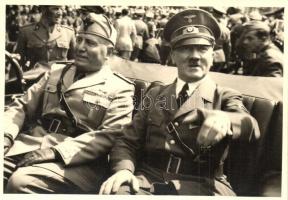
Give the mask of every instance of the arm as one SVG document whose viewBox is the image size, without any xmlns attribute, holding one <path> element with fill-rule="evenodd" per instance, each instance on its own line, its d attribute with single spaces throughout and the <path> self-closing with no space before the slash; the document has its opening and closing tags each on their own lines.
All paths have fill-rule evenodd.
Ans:
<svg viewBox="0 0 288 200">
<path fill-rule="evenodd" d="M 99 194 L 109 194 L 117 192 L 120 186 L 124 183 L 128 183 L 136 193 L 139 189 L 139 184 L 138 180 L 134 175 L 135 168 L 136 164 L 136 160 L 137 152 L 141 151 L 141 147 L 145 142 L 146 135 L 147 119 L 147 115 L 148 111 L 147 108 L 152 108 L 148 105 L 144 106 L 142 101 L 138 111 L 134 117 L 132 123 L 125 128 L 123 132 L 124 134 L 122 137 L 118 138 L 114 146 L 111 151 L 110 156 L 110 160 L 112 171 L 115 173 L 103 183 L 100 189 Z M 149 90 L 147 94 L 148 97 L 152 97 L 153 89 Z"/>
<path fill-rule="evenodd" d="M 130 36 L 132 41 L 132 46 L 136 45 L 135 44 L 135 42 L 137 35 L 137 33 L 135 25 L 131 19 L 131 28 L 132 28 Z"/>
<path fill-rule="evenodd" d="M 254 118 L 248 114 L 248 113 L 242 102 L 242 96 L 237 92 L 233 90 L 227 89 L 221 89 L 219 92 L 219 99 L 221 102 L 221 110 L 213 110 L 202 108 L 200 108 L 193 112 L 190 112 L 183 120 L 183 124 L 186 125 L 192 124 L 197 122 L 201 126 L 200 130 L 198 134 L 197 141 L 200 145 L 208 146 L 217 143 L 227 136 L 232 137 L 232 139 L 238 139 L 250 141 L 256 140 L 260 137 L 260 133 L 259 129 L 258 124 Z"/>
<path fill-rule="evenodd" d="M 27 91 L 23 97 L 15 99 L 15 100 L 8 108 L 5 112 L 4 115 L 4 129 L 6 133 L 10 134 L 13 140 L 15 139 L 22 127 L 25 120 L 28 119 L 30 120 L 34 118 L 38 108 L 43 99 L 44 89 L 46 85 L 49 75 L 49 73 L 46 73 L 41 79 L 40 81 L 30 87 Z"/>
<path fill-rule="evenodd" d="M 283 68 L 282 63 L 278 62 L 275 62 L 271 63 L 267 63 L 265 66 L 264 65 L 262 70 L 263 76 L 270 77 L 283 77 Z"/>
</svg>

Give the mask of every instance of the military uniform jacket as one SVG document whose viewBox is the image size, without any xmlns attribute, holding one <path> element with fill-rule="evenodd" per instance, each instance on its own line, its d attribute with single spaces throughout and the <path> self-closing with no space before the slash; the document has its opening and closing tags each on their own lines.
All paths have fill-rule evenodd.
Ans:
<svg viewBox="0 0 288 200">
<path fill-rule="evenodd" d="M 55 147 L 61 156 L 63 163 L 45 163 L 39 165 L 60 174 L 73 181 L 85 190 L 93 189 L 93 185 L 90 181 L 97 180 L 97 173 L 103 173 L 90 163 L 97 158 L 107 154 L 111 147 L 114 141 L 114 136 L 107 134 L 96 134 L 92 131 L 74 137 L 70 137 L 55 133 L 49 133 L 40 125 L 36 123 L 39 118 L 50 115 L 61 116 L 67 117 L 66 112 L 61 109 L 59 103 L 59 98 L 56 91 L 56 86 L 64 65 L 54 67 L 52 64 L 52 69 L 50 73 L 46 73 L 44 77 L 37 83 L 30 87 L 25 95 L 21 99 L 16 99 L 5 113 L 5 131 L 9 133 L 16 139 L 14 144 L 6 156 L 16 155 L 41 148 Z M 70 107 L 73 114 L 92 130 L 97 130 L 118 129 L 130 122 L 132 117 L 134 86 L 131 82 L 113 73 L 108 66 L 104 66 L 100 71 L 89 75 L 73 83 L 73 79 L 76 70 L 76 66 L 72 66 L 64 75 L 62 89 L 64 93 L 67 103 Z M 31 124 L 28 131 L 18 134 L 25 122 Z M 82 176 L 75 175 L 75 171 L 81 172 Z M 72 165 L 73 167 L 65 168 Z"/>
<path fill-rule="evenodd" d="M 182 122 L 188 113 L 194 112 L 200 109 L 208 115 L 210 110 L 221 110 L 226 112 L 229 116 L 232 124 L 233 138 L 243 139 L 249 141 L 259 136 L 259 129 L 255 119 L 245 112 L 246 110 L 242 103 L 242 98 L 240 94 L 233 90 L 217 86 L 210 78 L 206 77 L 205 79 L 184 104 L 178 109 L 175 97 L 176 83 L 166 86 L 157 86 L 149 90 L 146 95 L 145 105 L 140 106 L 138 113 L 133 118 L 132 124 L 125 129 L 124 136 L 118 139 L 110 154 L 112 170 L 117 171 L 124 169 L 128 169 L 138 175 L 140 182 L 140 187 L 149 188 L 151 184 L 156 182 L 173 181 L 179 194 L 192 195 L 213 195 L 217 194 L 226 195 L 234 194 L 223 174 L 217 175 L 213 173 L 222 169 L 224 160 L 227 155 L 229 140 L 225 139 L 214 146 L 202 157 L 191 159 L 188 154 L 177 141 L 174 136 L 167 132 L 167 126 L 171 121 L 179 132 L 179 136 L 182 141 L 199 155 L 199 146 L 196 142 L 197 134 L 201 124 L 197 123 L 184 124 Z M 155 167 L 171 154 L 175 155 L 191 163 L 191 175 L 166 173 L 166 169 L 160 169 Z M 153 103 L 149 104 L 148 98 Z"/>
<path fill-rule="evenodd" d="M 283 77 L 283 53 L 272 43 L 271 43 L 263 49 L 257 54 L 254 55 L 256 56 L 252 59 L 247 60 L 244 64 L 243 71 L 244 71 L 244 75 L 253 76 L 274 77 Z"/>
<path fill-rule="evenodd" d="M 67 26 L 56 24 L 51 34 L 44 25 L 40 22 L 31 24 L 24 26 L 20 29 L 19 37 L 17 43 L 16 53 L 19 53 L 21 56 L 21 62 L 23 66 L 28 61 L 30 61 L 30 66 L 34 66 L 36 62 L 48 63 L 50 61 L 63 61 L 74 58 L 74 49 L 76 44 L 75 33 L 73 29 Z"/>
</svg>

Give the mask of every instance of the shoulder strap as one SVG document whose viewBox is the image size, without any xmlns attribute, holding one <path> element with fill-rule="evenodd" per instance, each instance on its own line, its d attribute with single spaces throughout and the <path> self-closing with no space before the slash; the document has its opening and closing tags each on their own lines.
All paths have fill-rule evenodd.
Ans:
<svg viewBox="0 0 288 200">
<path fill-rule="evenodd" d="M 72 124 L 76 127 L 80 128 L 87 132 L 88 131 L 94 131 L 89 127 L 87 126 L 80 122 L 82 121 L 76 117 L 73 113 L 70 107 L 67 103 L 63 91 L 62 93 L 63 78 L 66 72 L 71 68 L 72 64 L 70 64 L 65 67 L 62 72 L 59 80 L 57 84 L 57 93 L 60 100 L 59 99 L 61 109 L 63 109 L 72 122 Z"/>
</svg>

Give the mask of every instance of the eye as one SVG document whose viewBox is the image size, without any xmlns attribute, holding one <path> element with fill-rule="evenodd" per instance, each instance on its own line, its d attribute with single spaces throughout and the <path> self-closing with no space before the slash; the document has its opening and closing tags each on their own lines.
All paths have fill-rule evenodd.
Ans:
<svg viewBox="0 0 288 200">
<path fill-rule="evenodd" d="M 185 45 L 183 46 L 181 46 L 176 49 L 176 50 L 180 52 L 189 51 L 190 47 Z"/>
<path fill-rule="evenodd" d="M 87 45 L 91 47 L 95 47 L 98 46 L 98 42 L 94 41 L 95 40 L 86 39 L 86 41 Z"/>
<path fill-rule="evenodd" d="M 78 44 L 82 42 L 83 40 L 83 38 L 79 37 L 76 38 L 76 43 Z"/>
<path fill-rule="evenodd" d="M 201 52 L 205 52 L 209 50 L 210 46 L 206 45 L 201 45 L 197 46 L 197 49 Z"/>
</svg>

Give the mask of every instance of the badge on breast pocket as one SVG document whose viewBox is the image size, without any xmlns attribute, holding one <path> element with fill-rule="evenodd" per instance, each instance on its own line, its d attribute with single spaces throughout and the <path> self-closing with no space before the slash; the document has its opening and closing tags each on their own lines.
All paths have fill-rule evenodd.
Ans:
<svg viewBox="0 0 288 200">
<path fill-rule="evenodd" d="M 101 106 L 105 108 L 108 108 L 110 104 L 112 99 L 110 98 L 108 94 L 100 90 L 96 91 L 91 91 L 85 90 L 83 94 L 83 102 L 91 108 L 97 108 L 97 106 Z"/>
</svg>

